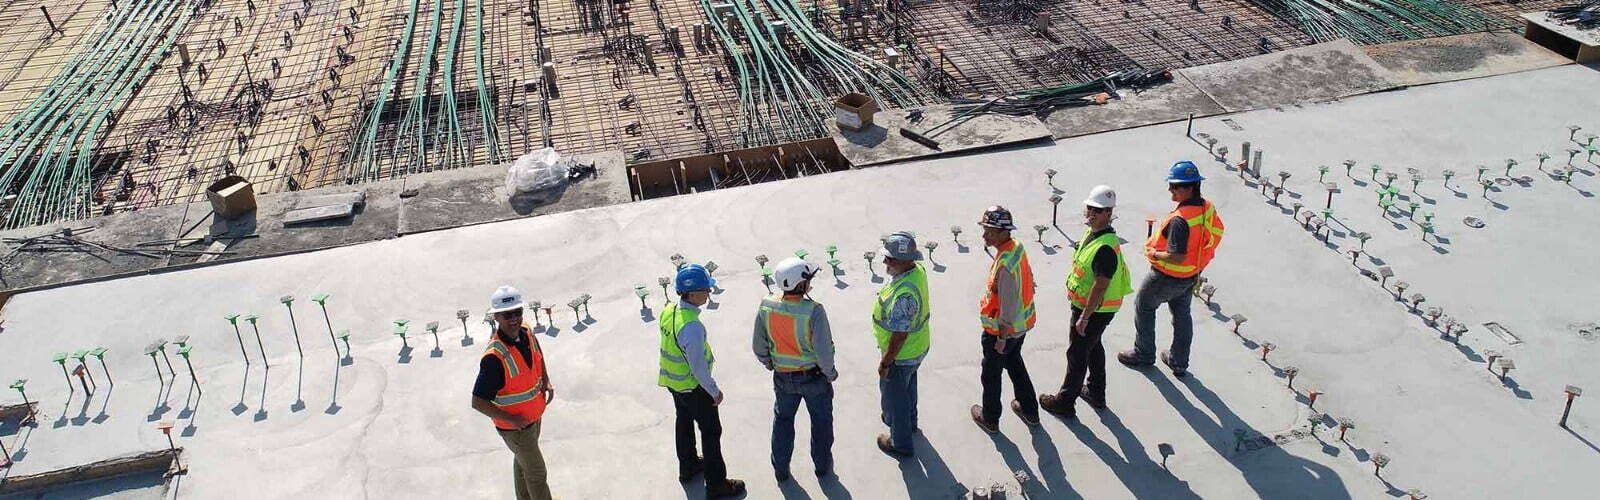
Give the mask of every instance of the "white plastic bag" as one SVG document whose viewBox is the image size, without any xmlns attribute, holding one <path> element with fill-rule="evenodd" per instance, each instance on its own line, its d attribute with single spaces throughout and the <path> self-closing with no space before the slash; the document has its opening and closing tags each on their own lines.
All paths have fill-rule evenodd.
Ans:
<svg viewBox="0 0 1600 500">
<path fill-rule="evenodd" d="M 567 181 L 567 177 L 573 162 L 570 158 L 564 157 L 553 148 L 547 147 L 519 157 L 510 167 L 506 179 L 506 188 L 514 194 L 535 192 L 559 186 Z"/>
</svg>

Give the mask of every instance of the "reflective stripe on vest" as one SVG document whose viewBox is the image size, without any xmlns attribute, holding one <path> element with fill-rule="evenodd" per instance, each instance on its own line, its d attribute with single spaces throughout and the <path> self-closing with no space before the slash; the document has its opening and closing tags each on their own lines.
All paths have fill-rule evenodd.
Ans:
<svg viewBox="0 0 1600 500">
<path fill-rule="evenodd" d="M 531 365 L 512 347 L 503 341 L 497 331 L 486 346 L 485 355 L 495 357 L 500 363 L 504 372 L 504 384 L 491 401 L 498 408 L 531 421 L 538 421 L 545 410 L 547 402 L 543 396 L 547 381 L 544 376 L 544 359 L 534 339 L 529 338 Z M 498 429 L 515 430 L 520 427 L 513 422 L 493 418 Z M 524 325 L 522 335 L 532 335 L 531 330 Z"/>
<path fill-rule="evenodd" d="M 675 303 L 665 307 L 659 320 L 660 344 L 660 367 L 658 377 L 658 385 L 679 392 L 687 392 L 701 385 L 693 376 L 685 354 L 677 342 L 679 333 L 684 325 L 698 321 L 699 311 L 692 309 L 680 309 Z M 704 344 L 704 354 L 709 367 L 714 362 L 708 338 Z"/>
<path fill-rule="evenodd" d="M 903 296 L 909 296 L 919 304 L 917 315 L 913 319 L 906 337 L 895 360 L 921 359 L 927 352 L 931 345 L 930 310 L 929 296 L 925 269 L 919 264 L 915 264 L 913 268 L 898 276 L 879 291 L 873 314 L 873 328 L 878 347 L 881 353 L 887 351 L 894 331 L 889 328 L 887 322 L 894 304 Z"/>
<path fill-rule="evenodd" d="M 1086 235 L 1073 255 L 1073 270 L 1067 281 L 1068 296 L 1071 303 L 1081 309 L 1085 309 L 1096 280 L 1093 269 L 1093 262 L 1100 248 L 1112 248 L 1116 256 L 1116 270 L 1114 275 L 1109 278 L 1110 282 L 1103 296 L 1101 305 L 1094 312 L 1114 312 L 1119 310 L 1125 296 L 1132 292 L 1131 282 L 1120 247 L 1120 241 L 1115 233 L 1108 232 L 1092 239 Z"/>
<path fill-rule="evenodd" d="M 992 335 L 999 335 L 1002 323 L 1009 323 L 1015 332 L 1025 332 L 1033 327 L 1036 319 L 1033 296 L 1035 287 L 1031 267 L 1022 246 L 1013 239 L 1001 244 L 997 249 L 998 253 L 990 269 L 987 287 L 988 292 L 980 304 L 980 321 L 985 332 Z M 996 279 L 1002 267 L 1018 279 L 1019 309 L 1016 317 L 1002 322 L 999 295 Z"/>
<path fill-rule="evenodd" d="M 786 300 L 781 296 L 771 296 L 763 299 L 760 309 L 758 321 L 763 322 L 769 337 L 771 347 L 770 354 L 775 370 L 782 372 L 791 372 L 802 371 L 817 366 L 816 360 L 812 345 L 812 336 L 810 322 L 816 303 L 808 299 Z"/>
<path fill-rule="evenodd" d="M 1183 260 L 1175 264 L 1149 257 L 1152 266 L 1164 274 L 1180 278 L 1192 277 L 1200 273 L 1210 262 L 1222 238 L 1225 226 L 1211 202 L 1205 201 L 1203 206 L 1187 205 L 1180 205 L 1162 221 L 1161 228 L 1167 227 L 1174 218 L 1182 218 L 1190 229 Z M 1153 233 L 1147 242 L 1146 247 L 1158 251 L 1165 251 L 1168 243 L 1165 229 Z"/>
</svg>

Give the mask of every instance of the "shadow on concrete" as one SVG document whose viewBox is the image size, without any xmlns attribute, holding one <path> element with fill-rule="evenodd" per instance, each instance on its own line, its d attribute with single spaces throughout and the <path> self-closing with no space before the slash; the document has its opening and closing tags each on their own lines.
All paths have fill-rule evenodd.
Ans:
<svg viewBox="0 0 1600 500">
<path fill-rule="evenodd" d="M 830 500 L 852 500 L 852 496 L 844 485 L 839 480 L 836 473 L 831 473 L 818 479 L 824 497 Z"/>
<path fill-rule="evenodd" d="M 1181 480 L 1150 459 L 1145 447 L 1139 439 L 1124 426 L 1113 410 L 1096 410 L 1100 419 L 1116 439 L 1118 449 L 1113 449 L 1078 422 L 1067 422 L 1068 429 L 1105 464 L 1112 470 L 1114 474 L 1136 498 L 1189 499 L 1201 498 L 1189 488 L 1186 482 Z"/>
<path fill-rule="evenodd" d="M 266 420 L 268 416 L 266 405 L 267 387 L 269 367 L 264 367 L 263 370 L 264 371 L 262 381 L 259 404 L 257 408 L 257 412 L 253 415 L 253 422 L 260 422 Z"/>
<path fill-rule="evenodd" d="M 196 433 L 197 429 L 195 422 L 198 413 L 199 401 L 203 396 L 203 391 L 197 391 L 197 386 L 191 385 L 191 388 L 186 395 L 185 405 L 184 409 L 179 412 L 178 418 L 187 420 L 185 427 L 180 432 L 181 437 L 191 437 Z"/>
<path fill-rule="evenodd" d="M 1583 436 L 1568 428 L 1563 429 L 1594 451 L 1600 454 L 1600 448 Z"/>
<path fill-rule="evenodd" d="M 1165 376 L 1154 370 L 1139 370 L 1215 452 L 1237 468 L 1257 497 L 1266 498 L 1293 497 L 1327 499 L 1350 499 L 1351 495 L 1342 481 L 1334 471 L 1322 465 L 1290 454 L 1278 447 L 1271 446 L 1240 454 L 1222 444 L 1232 441 L 1233 432 L 1239 429 L 1251 434 L 1261 434 L 1239 417 L 1192 373 L 1180 381 L 1206 409 L 1198 408 Z M 1270 463 L 1270 468 L 1259 466 Z M 1210 415 L 1216 415 L 1215 421 Z"/>
<path fill-rule="evenodd" d="M 899 469 L 910 498 L 952 498 L 964 496 L 968 489 L 955 478 L 937 450 L 922 434 L 915 434 L 914 439 L 914 456 L 899 459 Z"/>
<path fill-rule="evenodd" d="M 1001 432 L 988 435 L 1006 465 L 1008 471 L 1025 473 L 1029 478 L 1041 476 L 1031 469 L 1017 446 Z M 1074 492 L 1070 494 L 1071 488 L 1065 481 L 1064 472 L 1061 472 L 1057 484 L 1053 485 L 1047 480 L 1043 487 L 1045 495 L 1049 498 L 1082 498 Z M 1030 426 L 1028 431 L 1032 434 L 1036 452 L 1048 448 L 1054 453 L 1053 446 L 1048 435 L 1042 428 Z M 1033 491 L 1028 491 L 1029 495 L 1039 495 L 1037 485 Z M 1043 448 L 1039 443 L 1041 434 L 1043 438 Z M 1060 472 L 1059 461 L 1057 456 L 1057 471 Z M 1023 488 L 1028 490 L 1027 483 L 1023 483 Z M 1055 488 L 1066 488 L 1059 491 Z M 1038 481 L 1032 484 L 1039 485 Z"/>
<path fill-rule="evenodd" d="M 330 404 L 324 413 L 330 415 L 335 415 L 343 408 L 337 404 L 337 397 L 340 379 L 341 364 L 335 364 L 335 371 L 330 401 Z"/>
<path fill-rule="evenodd" d="M 230 410 L 235 416 L 242 415 L 248 408 L 243 401 L 246 395 L 249 376 L 249 365 L 246 365 L 243 373 L 243 379 L 241 383 L 240 394 L 238 403 L 233 407 Z"/>
<path fill-rule="evenodd" d="M 514 212 L 520 215 L 529 215 L 540 206 L 551 204 L 560 200 L 572 182 L 562 182 L 555 186 L 541 190 L 523 193 L 516 193 L 509 198 L 509 203 Z"/>
<path fill-rule="evenodd" d="M 296 395 L 296 400 L 290 407 L 290 412 L 298 412 L 304 410 L 306 406 L 303 396 L 304 364 L 304 358 L 300 358 L 298 365 L 298 369 Z"/>
</svg>

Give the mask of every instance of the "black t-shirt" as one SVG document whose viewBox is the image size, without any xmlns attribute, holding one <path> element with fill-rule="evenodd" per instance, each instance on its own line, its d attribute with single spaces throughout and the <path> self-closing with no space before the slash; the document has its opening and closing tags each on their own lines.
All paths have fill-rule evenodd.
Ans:
<svg viewBox="0 0 1600 500">
<path fill-rule="evenodd" d="M 1091 263 L 1091 269 L 1095 277 L 1103 277 L 1110 279 L 1117 272 L 1117 257 L 1114 248 L 1110 246 L 1102 246 L 1096 252 Z M 1109 227 L 1093 233 L 1087 238 L 1091 241 L 1107 233 L 1114 233 L 1114 228 Z"/>
<path fill-rule="evenodd" d="M 1163 230 L 1164 235 L 1168 240 L 1166 252 L 1177 254 L 1185 253 L 1187 249 L 1190 229 L 1186 220 L 1180 217 L 1173 217 Z M 1179 206 L 1205 206 L 1205 199 L 1198 197 L 1194 197 L 1179 204 Z"/>
<path fill-rule="evenodd" d="M 472 393 L 474 397 L 492 401 L 500 389 L 505 385 L 504 370 L 500 362 L 493 356 L 486 353 L 481 359 L 479 372 Z M 527 329 L 523 329 L 517 340 L 514 341 L 500 337 L 511 349 L 524 358 L 525 362 L 529 365 L 533 364 L 529 338 L 531 334 Z M 497 331 L 495 336 L 500 336 Z"/>
</svg>

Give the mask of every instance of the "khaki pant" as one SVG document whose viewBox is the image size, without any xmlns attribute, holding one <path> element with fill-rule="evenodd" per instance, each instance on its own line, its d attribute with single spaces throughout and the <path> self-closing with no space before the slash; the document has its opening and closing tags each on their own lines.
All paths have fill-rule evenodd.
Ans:
<svg viewBox="0 0 1600 500">
<path fill-rule="evenodd" d="M 536 422 L 526 429 L 515 431 L 500 430 L 497 432 L 514 455 L 514 477 L 516 497 L 519 500 L 551 500 L 552 496 L 547 481 L 547 469 L 538 444 L 539 435 L 542 422 Z"/>
</svg>

